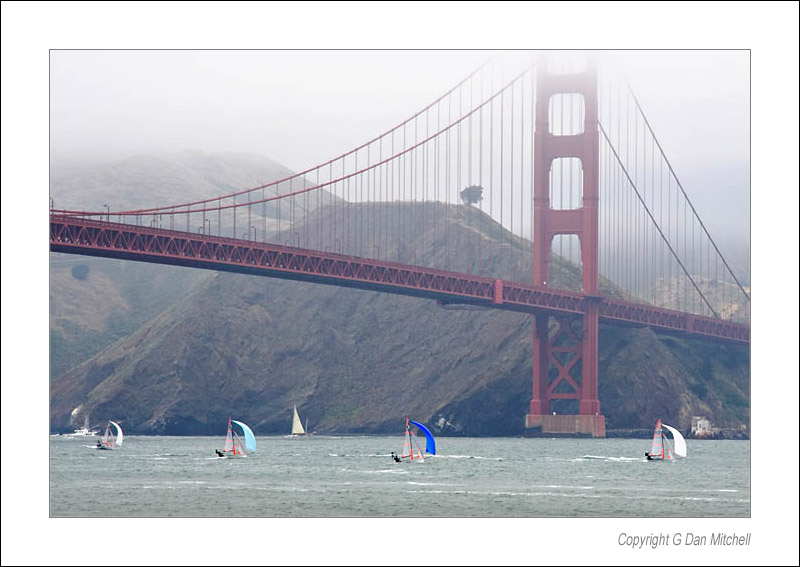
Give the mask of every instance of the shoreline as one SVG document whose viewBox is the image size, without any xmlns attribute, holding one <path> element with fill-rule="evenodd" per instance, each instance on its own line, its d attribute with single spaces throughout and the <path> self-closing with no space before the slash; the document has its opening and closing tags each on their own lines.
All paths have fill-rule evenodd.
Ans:
<svg viewBox="0 0 800 567">
<path fill-rule="evenodd" d="M 606 431 L 606 437 L 598 437 L 597 440 L 608 439 L 651 439 L 653 434 L 652 429 L 618 429 Z M 548 435 L 534 437 L 527 437 L 523 435 L 509 436 L 475 436 L 453 435 L 437 435 L 436 438 L 487 438 L 508 439 L 533 438 L 546 439 L 591 439 L 591 437 L 574 435 Z M 688 440 L 750 440 L 750 436 L 742 436 L 739 430 L 721 431 L 714 434 L 697 437 L 690 435 L 684 436 Z M 395 433 L 333 433 L 329 434 L 314 434 L 304 438 L 325 438 L 396 437 Z M 168 437 L 183 438 L 206 437 L 218 437 L 218 435 L 168 435 L 141 433 L 129 433 L 126 437 L 136 436 L 141 437 Z M 95 439 L 99 437 L 76 437 L 70 434 L 56 432 L 49 435 L 51 438 L 56 437 L 75 439 Z M 264 438 L 286 438 L 287 434 L 275 433 L 268 434 L 258 434 L 257 437 Z"/>
</svg>

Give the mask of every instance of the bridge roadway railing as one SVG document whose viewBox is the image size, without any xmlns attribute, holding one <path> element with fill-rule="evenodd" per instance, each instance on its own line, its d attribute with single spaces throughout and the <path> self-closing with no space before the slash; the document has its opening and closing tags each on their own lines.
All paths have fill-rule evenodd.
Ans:
<svg viewBox="0 0 800 567">
<path fill-rule="evenodd" d="M 599 320 L 608 323 L 650 326 L 665 331 L 690 334 L 736 342 L 749 342 L 749 325 L 608 298 L 527 285 L 493 278 L 300 248 L 209 235 L 95 220 L 70 215 L 52 214 L 50 220 L 50 251 L 165 264 L 305 281 L 434 299 L 444 303 L 463 303 L 522 312 L 545 314 L 584 314 L 588 302 L 599 302 Z"/>
</svg>

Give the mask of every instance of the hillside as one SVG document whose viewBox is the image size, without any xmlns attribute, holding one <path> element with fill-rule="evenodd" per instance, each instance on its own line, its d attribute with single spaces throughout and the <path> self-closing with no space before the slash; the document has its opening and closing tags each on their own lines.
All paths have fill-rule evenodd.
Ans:
<svg viewBox="0 0 800 567">
<path fill-rule="evenodd" d="M 224 273 L 94 259 L 84 279 L 54 267 L 56 286 L 51 284 L 51 335 L 65 338 L 51 343 L 51 366 L 61 364 L 51 382 L 51 430 L 67 429 L 89 417 L 92 424 L 115 418 L 131 433 L 184 434 L 217 434 L 231 412 L 252 426 L 258 435 L 288 433 L 294 404 L 313 431 L 329 433 L 394 433 L 406 413 L 431 425 L 435 432 L 458 435 L 521 435 L 531 393 L 531 316 L 501 311 L 439 306 L 433 301 L 341 288 Z M 603 328 L 600 334 L 600 402 L 609 428 L 651 428 L 656 416 L 688 430 L 692 415 L 705 415 L 719 427 L 749 426 L 749 349 L 659 335 L 648 329 Z M 526 242 L 512 236 L 477 210 L 460 205 L 372 204 L 321 207 L 308 218 L 341 243 L 343 253 L 353 253 L 405 227 L 405 238 L 389 238 L 380 248 L 382 257 L 401 260 L 412 251 L 426 265 L 447 266 L 449 250 L 491 250 L 491 254 L 463 254 L 468 265 L 451 267 L 524 278 L 531 268 Z M 358 211 L 364 227 L 357 242 L 337 232 Z M 580 279 L 572 267 L 560 270 L 560 285 L 575 289 Z M 93 348 L 73 349 L 71 363 L 62 355 L 67 338 Z M 603 292 L 617 296 L 620 291 L 604 281 Z M 293 228 L 300 234 L 316 234 L 300 225 Z M 118 329 L 112 343 L 110 329 Z"/>
<path fill-rule="evenodd" d="M 164 310 L 210 274 L 190 269 L 93 258 L 85 256 L 50 253 L 50 380 L 98 353 L 103 348 L 130 334 Z M 189 150 L 170 154 L 133 156 L 123 160 L 87 165 L 57 163 L 51 167 L 50 194 L 56 208 L 104 211 L 107 204 L 112 211 L 183 202 L 206 198 L 284 178 L 293 172 L 263 156 L 239 153 L 209 153 Z M 293 205 L 298 218 L 320 204 L 331 203 L 331 196 L 324 192 L 321 200 L 294 200 Z M 285 204 L 282 211 L 267 210 L 271 227 L 275 227 L 293 212 Z M 260 222 L 261 218 L 256 210 L 252 221 Z"/>
</svg>

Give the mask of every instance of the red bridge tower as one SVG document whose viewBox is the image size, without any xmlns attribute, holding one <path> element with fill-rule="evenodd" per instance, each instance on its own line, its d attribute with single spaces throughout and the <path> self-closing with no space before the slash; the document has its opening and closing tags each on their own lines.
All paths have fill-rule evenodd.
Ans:
<svg viewBox="0 0 800 567">
<path fill-rule="evenodd" d="M 584 315 L 554 317 L 555 325 L 550 329 L 550 314 L 534 315 L 533 350 L 533 393 L 525 425 L 527 436 L 557 435 L 605 437 L 605 417 L 601 415 L 598 394 L 598 315 L 601 298 L 598 291 L 598 248 L 599 146 L 597 80 L 597 68 L 590 59 L 584 72 L 571 74 L 550 74 L 544 60 L 538 66 L 535 120 L 534 158 L 533 286 L 547 286 L 553 239 L 558 234 L 577 235 L 581 250 L 583 291 L 586 296 Z M 553 161 L 560 158 L 579 158 L 583 170 L 582 207 L 571 209 L 553 209 L 550 200 L 550 174 Z M 579 94 L 583 100 L 585 118 L 582 132 L 557 135 L 550 132 L 549 109 L 555 95 Z M 551 400 L 578 399 L 578 414 L 557 414 L 551 410 Z"/>
</svg>

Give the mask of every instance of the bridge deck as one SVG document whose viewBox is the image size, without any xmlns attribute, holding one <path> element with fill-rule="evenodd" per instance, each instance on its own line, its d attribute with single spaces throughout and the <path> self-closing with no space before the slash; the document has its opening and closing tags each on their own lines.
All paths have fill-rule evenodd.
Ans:
<svg viewBox="0 0 800 567">
<path fill-rule="evenodd" d="M 165 264 L 296 280 L 385 292 L 439 300 L 448 303 L 464 303 L 529 313 L 566 314 L 583 314 L 589 302 L 599 302 L 599 320 L 609 323 L 653 326 L 658 329 L 692 334 L 734 342 L 749 342 L 749 325 L 602 297 L 595 297 L 479 276 L 313 250 L 156 228 L 100 221 L 65 215 L 52 214 L 50 221 L 50 251 Z"/>
</svg>

